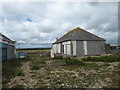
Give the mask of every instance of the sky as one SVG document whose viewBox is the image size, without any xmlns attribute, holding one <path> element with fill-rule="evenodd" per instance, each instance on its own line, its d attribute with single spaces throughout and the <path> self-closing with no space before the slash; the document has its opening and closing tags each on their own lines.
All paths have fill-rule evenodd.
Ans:
<svg viewBox="0 0 120 90">
<path fill-rule="evenodd" d="M 71 30 L 78 27 L 82 28 L 94 34 L 104 38 L 106 39 L 106 43 L 115 44 L 113 43 L 118 43 L 118 3 L 116 2 L 4 2 L 0 3 L 0 32 L 2 33 L 11 39 L 17 41 L 17 48 L 36 48 L 51 47 L 52 43 L 56 42 L 56 38 L 59 38 L 66 33 Z"/>
</svg>

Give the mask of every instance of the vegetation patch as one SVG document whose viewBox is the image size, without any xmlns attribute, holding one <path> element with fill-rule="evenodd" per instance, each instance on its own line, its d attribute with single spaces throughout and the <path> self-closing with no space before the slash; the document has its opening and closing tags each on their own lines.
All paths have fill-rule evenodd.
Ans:
<svg viewBox="0 0 120 90">
<path fill-rule="evenodd" d="M 77 59 L 72 59 L 69 57 L 67 57 L 63 59 L 63 62 L 67 64 L 68 65 L 85 65 L 85 63 Z"/>
<path fill-rule="evenodd" d="M 7 60 L 2 62 L 2 83 L 4 88 L 4 84 L 7 84 L 10 80 L 12 78 L 18 75 L 19 68 L 22 66 L 22 62 L 24 62 L 22 60 L 14 59 L 12 60 Z"/>
<path fill-rule="evenodd" d="M 61 56 L 56 56 L 52 59 L 59 60 L 64 58 Z"/>
<path fill-rule="evenodd" d="M 38 60 L 40 59 L 31 61 L 30 69 L 33 70 L 38 70 L 41 66 L 42 65 L 47 63 L 43 60 Z"/>
<path fill-rule="evenodd" d="M 38 70 L 40 68 L 36 65 L 31 65 L 30 69 L 33 70 Z"/>
<path fill-rule="evenodd" d="M 116 62 L 120 61 L 120 54 L 113 54 L 115 55 L 105 56 L 95 57 L 91 57 L 83 58 L 82 61 L 89 61 L 102 62 Z"/>
<path fill-rule="evenodd" d="M 18 89 L 23 90 L 24 87 L 21 85 L 17 85 L 12 87 L 13 88 L 20 88 Z"/>
<path fill-rule="evenodd" d="M 38 52 L 36 56 L 36 54 L 33 55 L 29 54 L 29 58 L 25 58 L 29 60 L 28 62 L 22 62 L 22 67 L 21 65 L 21 61 L 28 61 L 24 59 L 20 61 L 13 63 L 12 60 L 9 64 L 9 62 L 5 62 L 3 68 L 4 76 L 2 76 L 5 78 L 2 83 L 3 83 L 3 88 L 7 88 L 11 87 L 16 89 L 17 88 L 22 89 L 23 87 L 26 88 L 30 87 L 31 88 L 54 88 L 105 88 L 119 88 L 119 75 L 120 73 L 118 65 L 119 65 L 119 62 L 101 61 L 100 62 L 93 60 L 92 62 L 91 56 L 88 61 L 88 62 L 77 59 L 76 59 L 69 57 L 64 58 L 52 59 L 48 57 L 39 57 L 39 56 Z M 18 71 L 19 71 L 20 76 L 22 71 L 19 70 L 21 68 L 23 70 L 26 76 L 27 77 L 18 77 Z M 9 78 L 7 78 L 9 74 L 12 78 L 10 80 L 10 76 Z M 54 64 L 57 62 L 61 65 L 58 65 Z M 6 72 L 4 72 L 5 69 Z M 6 76 L 7 74 L 7 77 L 4 77 Z M 117 56 L 119 55 L 114 55 Z M 13 68 L 8 68 L 11 67 Z M 28 70 L 31 69 L 33 70 Z M 15 77 L 16 75 L 17 77 Z M 63 66 L 64 65 L 66 66 Z"/>
<path fill-rule="evenodd" d="M 24 72 L 21 70 L 20 69 L 17 73 L 18 76 L 25 76 Z"/>
</svg>

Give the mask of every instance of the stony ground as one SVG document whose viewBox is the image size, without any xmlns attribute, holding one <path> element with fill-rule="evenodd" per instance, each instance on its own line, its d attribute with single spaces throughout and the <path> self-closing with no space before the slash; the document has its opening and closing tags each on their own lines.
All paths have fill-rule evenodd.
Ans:
<svg viewBox="0 0 120 90">
<path fill-rule="evenodd" d="M 111 62 L 113 63 L 107 62 L 84 62 L 87 63 L 83 66 L 73 65 L 62 66 L 59 64 L 61 61 L 62 60 L 58 60 L 52 59 L 48 57 L 29 57 L 27 61 L 24 61 L 23 59 L 22 66 L 17 70 L 21 70 L 23 71 L 19 74 L 21 75 L 16 75 L 16 76 L 10 79 L 10 81 L 4 84 L 3 83 L 3 87 L 12 88 L 49 88 L 117 88 L 119 87 L 119 83 L 118 81 L 119 77 L 119 73 L 118 68 L 119 62 Z M 36 67 L 37 65 L 37 69 Z"/>
</svg>

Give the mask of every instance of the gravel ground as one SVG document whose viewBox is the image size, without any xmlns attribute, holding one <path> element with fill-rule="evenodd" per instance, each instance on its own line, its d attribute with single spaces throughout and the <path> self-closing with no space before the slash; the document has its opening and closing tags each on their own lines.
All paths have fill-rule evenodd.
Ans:
<svg viewBox="0 0 120 90">
<path fill-rule="evenodd" d="M 9 87 L 7 88 L 11 88 L 15 87 L 20 86 L 24 88 L 117 88 L 119 87 L 118 83 L 119 85 L 118 78 L 119 80 L 118 69 L 119 62 L 114 62 L 110 63 L 106 62 L 107 63 L 101 62 L 84 62 L 88 65 L 82 66 L 76 66 L 74 65 L 64 66 L 57 65 L 54 63 L 59 62 L 61 61 L 59 60 L 52 60 L 49 58 L 44 58 L 44 60 L 46 63 L 42 64 L 40 64 L 39 69 L 35 70 L 31 70 L 30 68 L 31 62 L 32 64 L 31 60 L 24 62 L 22 62 L 22 65 L 20 69 L 23 70 L 24 76 L 16 76 L 13 78 L 6 84 L 5 85 Z M 40 60 L 37 58 L 31 58 L 33 59 Z M 38 57 L 41 58 L 43 57 Z M 39 59 L 42 60 L 43 60 L 43 59 Z"/>
</svg>

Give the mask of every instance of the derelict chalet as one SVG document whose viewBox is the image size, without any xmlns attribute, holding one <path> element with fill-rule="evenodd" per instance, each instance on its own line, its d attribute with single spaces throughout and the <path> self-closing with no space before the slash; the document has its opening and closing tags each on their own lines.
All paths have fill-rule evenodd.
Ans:
<svg viewBox="0 0 120 90">
<path fill-rule="evenodd" d="M 74 56 L 79 57 L 87 55 L 98 55 L 105 54 L 105 42 L 106 40 L 93 34 L 82 29 L 78 27 L 79 28 L 75 28 L 75 29 L 68 32 L 63 36 L 57 40 L 57 41 L 53 43 L 51 51 L 51 57 L 54 57 L 58 55 L 63 56 Z"/>
<path fill-rule="evenodd" d="M 13 41 L 4 35 L 0 33 L 0 61 L 8 60 L 11 59 L 15 58 L 16 49 L 15 48 L 15 41 Z"/>
</svg>

